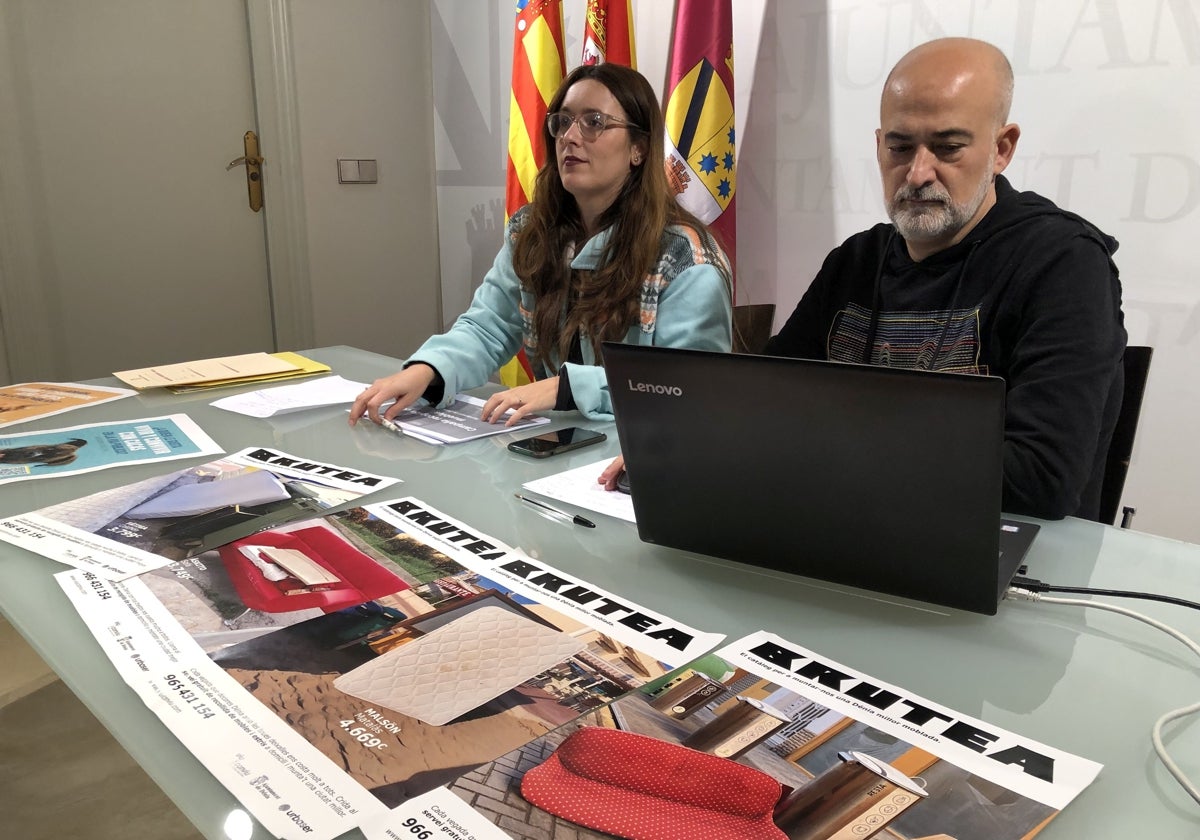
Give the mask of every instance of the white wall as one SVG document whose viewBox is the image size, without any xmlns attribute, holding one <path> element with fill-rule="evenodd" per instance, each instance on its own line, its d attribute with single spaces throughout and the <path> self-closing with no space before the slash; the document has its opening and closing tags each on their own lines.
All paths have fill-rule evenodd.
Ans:
<svg viewBox="0 0 1200 840">
<path fill-rule="evenodd" d="M 1137 528 L 1200 543 L 1200 449 L 1190 436 L 1200 418 L 1200 286 L 1191 239 L 1200 216 L 1200 4 L 1193 0 L 1061 0 L 1057 2 L 969 0 L 738 0 L 733 4 L 739 136 L 738 207 L 739 302 L 776 302 L 781 324 L 832 246 L 884 217 L 873 147 L 880 88 L 888 70 L 911 46 L 941 35 L 967 35 L 993 41 L 1009 55 L 1017 75 L 1013 117 L 1024 129 L 1016 160 L 1006 173 L 1018 188 L 1034 190 L 1087 217 L 1122 242 L 1116 258 L 1122 274 L 1129 342 L 1155 345 L 1156 353 L 1124 502 L 1138 507 Z M 433 50 L 444 320 L 448 324 L 463 307 L 499 244 L 514 3 L 494 0 L 482 16 L 478 0 L 433 0 Z M 658 86 L 664 76 L 671 3 L 635 0 L 639 68 Z M 568 65 L 578 63 L 583 0 L 566 0 Z"/>
<path fill-rule="evenodd" d="M 337 0 L 292 0 L 290 6 L 294 53 L 316 345 L 347 344 L 403 358 L 439 326 L 439 268 L 433 176 L 432 116 L 428 3 L 424 0 Z M 338 184 L 338 158 L 362 158 L 378 160 L 378 184 Z"/>
</svg>

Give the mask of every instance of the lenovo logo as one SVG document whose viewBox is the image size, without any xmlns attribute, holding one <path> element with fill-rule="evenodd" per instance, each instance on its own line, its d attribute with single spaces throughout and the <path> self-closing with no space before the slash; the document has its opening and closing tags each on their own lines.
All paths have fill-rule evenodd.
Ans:
<svg viewBox="0 0 1200 840">
<path fill-rule="evenodd" d="M 678 397 L 683 395 L 683 389 L 678 386 L 663 385 L 654 383 L 638 382 L 636 383 L 627 379 L 628 389 L 632 391 L 646 393 Z"/>
</svg>

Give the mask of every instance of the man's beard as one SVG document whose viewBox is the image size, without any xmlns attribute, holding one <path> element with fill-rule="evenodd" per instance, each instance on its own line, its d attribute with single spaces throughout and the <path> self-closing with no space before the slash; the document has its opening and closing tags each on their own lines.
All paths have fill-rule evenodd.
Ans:
<svg viewBox="0 0 1200 840">
<path fill-rule="evenodd" d="M 919 188 L 913 188 L 907 185 L 901 187 L 887 204 L 887 214 L 904 240 L 921 242 L 937 240 L 957 232 L 971 220 L 987 196 L 990 178 L 984 178 L 980 182 L 975 195 L 963 203 L 955 203 L 946 189 L 936 183 Z M 902 206 L 905 200 L 942 202 L 938 206 L 910 207 Z"/>
</svg>

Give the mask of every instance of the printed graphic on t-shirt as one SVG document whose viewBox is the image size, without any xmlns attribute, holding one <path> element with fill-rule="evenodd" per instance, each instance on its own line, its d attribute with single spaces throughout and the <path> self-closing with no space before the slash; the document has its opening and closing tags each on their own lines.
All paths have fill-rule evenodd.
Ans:
<svg viewBox="0 0 1200 840">
<path fill-rule="evenodd" d="M 980 308 L 968 309 L 916 312 L 880 312 L 874 342 L 870 356 L 870 364 L 881 366 L 977 374 L 987 374 L 986 367 L 980 364 Z M 851 302 L 835 316 L 828 338 L 827 357 L 834 361 L 862 363 L 871 321 L 871 310 Z"/>
</svg>

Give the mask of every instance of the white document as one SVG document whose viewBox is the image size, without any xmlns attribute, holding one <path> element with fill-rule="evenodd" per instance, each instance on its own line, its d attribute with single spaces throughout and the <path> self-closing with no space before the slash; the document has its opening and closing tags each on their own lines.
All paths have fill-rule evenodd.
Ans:
<svg viewBox="0 0 1200 840">
<path fill-rule="evenodd" d="M 262 418 L 313 408 L 351 403 L 366 387 L 363 383 L 347 380 L 337 374 L 297 384 L 261 389 L 253 392 L 224 397 L 211 403 L 214 407 L 253 417 Z"/>
<path fill-rule="evenodd" d="M 551 418 L 535 415 L 528 415 L 512 426 L 481 420 L 481 413 L 486 400 L 465 394 L 458 394 L 450 404 L 442 408 L 425 404 L 410 407 L 399 413 L 392 422 L 393 431 L 397 427 L 404 434 L 425 442 L 452 444 L 494 435 L 518 431 L 549 423 Z"/>
<path fill-rule="evenodd" d="M 630 495 L 622 492 L 605 490 L 596 480 L 610 462 L 610 458 L 525 483 L 522 488 L 545 496 L 596 512 L 635 523 L 635 516 Z"/>
</svg>

